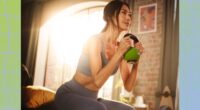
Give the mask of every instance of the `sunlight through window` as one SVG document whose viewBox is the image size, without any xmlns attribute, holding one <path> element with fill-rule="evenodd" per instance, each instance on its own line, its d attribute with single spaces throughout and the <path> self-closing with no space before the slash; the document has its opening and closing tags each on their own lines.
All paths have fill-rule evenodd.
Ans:
<svg viewBox="0 0 200 110">
<path fill-rule="evenodd" d="M 57 18 L 53 20 L 55 21 L 51 23 L 51 29 L 50 33 L 51 41 L 52 44 L 55 49 L 56 54 L 58 61 L 62 63 L 71 65 L 76 66 L 78 58 L 82 49 L 83 45 L 84 42 L 90 37 L 94 34 L 99 33 L 105 24 L 105 23 L 102 18 L 102 8 L 92 8 L 94 9 L 90 9 L 83 11 L 82 11 L 71 16 L 67 16 L 62 18 Z"/>
</svg>

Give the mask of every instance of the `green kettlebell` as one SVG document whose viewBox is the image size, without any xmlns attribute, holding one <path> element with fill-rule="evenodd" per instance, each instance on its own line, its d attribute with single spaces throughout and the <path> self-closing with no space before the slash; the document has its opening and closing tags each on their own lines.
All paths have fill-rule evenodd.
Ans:
<svg viewBox="0 0 200 110">
<path fill-rule="evenodd" d="M 124 59 L 127 60 L 128 63 L 135 63 L 137 60 L 138 62 L 138 60 L 140 57 L 140 53 L 138 49 L 134 47 L 130 47 L 124 55 Z M 130 33 L 128 33 L 123 36 L 125 37 L 130 37 L 134 42 L 135 43 L 139 42 L 139 41 L 136 36 Z"/>
<path fill-rule="evenodd" d="M 140 54 L 138 49 L 134 47 L 130 47 L 128 51 L 124 54 L 124 59 L 128 61 L 126 62 L 132 63 L 136 62 L 136 60 L 137 62 L 140 57 Z"/>
</svg>

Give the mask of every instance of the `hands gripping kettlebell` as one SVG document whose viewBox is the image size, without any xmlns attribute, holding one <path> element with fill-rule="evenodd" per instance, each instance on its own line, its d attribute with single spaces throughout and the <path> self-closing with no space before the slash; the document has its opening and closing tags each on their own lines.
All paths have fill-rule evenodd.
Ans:
<svg viewBox="0 0 200 110">
<path fill-rule="evenodd" d="M 124 57 L 124 59 L 128 61 L 126 62 L 133 63 L 134 63 L 138 61 L 140 57 L 140 52 L 137 48 L 133 47 L 131 47 L 125 52 Z M 128 33 L 123 36 L 125 37 L 130 37 L 134 42 L 134 44 L 138 42 L 139 42 L 139 41 L 135 35 Z"/>
</svg>

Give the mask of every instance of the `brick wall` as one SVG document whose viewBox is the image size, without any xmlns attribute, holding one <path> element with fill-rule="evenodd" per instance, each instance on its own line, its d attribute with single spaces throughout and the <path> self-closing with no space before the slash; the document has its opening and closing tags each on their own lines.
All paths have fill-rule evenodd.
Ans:
<svg viewBox="0 0 200 110">
<path fill-rule="evenodd" d="M 163 20 L 164 14 L 163 5 L 164 7 L 163 0 L 135 0 L 134 7 L 134 15 L 133 22 L 134 24 L 133 33 L 135 33 L 138 37 L 142 43 L 145 49 L 143 54 L 141 57 L 139 67 L 138 73 L 139 71 L 137 82 L 136 80 L 136 85 L 133 92 L 134 96 L 141 95 L 144 97 L 145 102 L 150 108 L 150 110 L 155 110 L 156 108 L 156 99 L 155 94 L 159 87 L 159 77 L 161 73 L 160 71 L 162 66 L 162 62 L 161 60 L 162 56 L 163 40 L 164 21 Z M 153 3 L 157 3 L 157 27 L 156 32 L 147 33 L 143 34 L 139 34 L 138 31 L 138 26 L 139 22 L 138 18 L 139 14 L 139 6 L 147 5 Z"/>
</svg>

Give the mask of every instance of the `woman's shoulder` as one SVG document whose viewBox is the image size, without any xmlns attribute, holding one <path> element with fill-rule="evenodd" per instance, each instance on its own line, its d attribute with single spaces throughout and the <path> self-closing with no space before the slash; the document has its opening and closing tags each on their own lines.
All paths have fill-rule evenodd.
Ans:
<svg viewBox="0 0 200 110">
<path fill-rule="evenodd" d="M 102 34 L 100 33 L 98 34 L 93 35 L 88 39 L 88 43 L 91 44 L 91 43 L 95 45 L 100 45 L 101 43 L 101 38 Z"/>
<path fill-rule="evenodd" d="M 101 34 L 96 34 L 94 35 L 93 35 L 86 40 L 86 41 L 83 45 L 83 50 L 82 51 L 86 53 L 88 53 L 88 50 L 92 50 L 90 49 L 95 48 L 95 50 L 101 50 L 101 36 L 100 38 Z"/>
<path fill-rule="evenodd" d="M 101 33 L 93 35 L 92 36 L 88 38 L 84 45 L 84 48 L 83 48 L 85 52 L 86 52 L 91 49 L 94 48 L 96 49 L 94 50 L 101 50 Z"/>
</svg>

